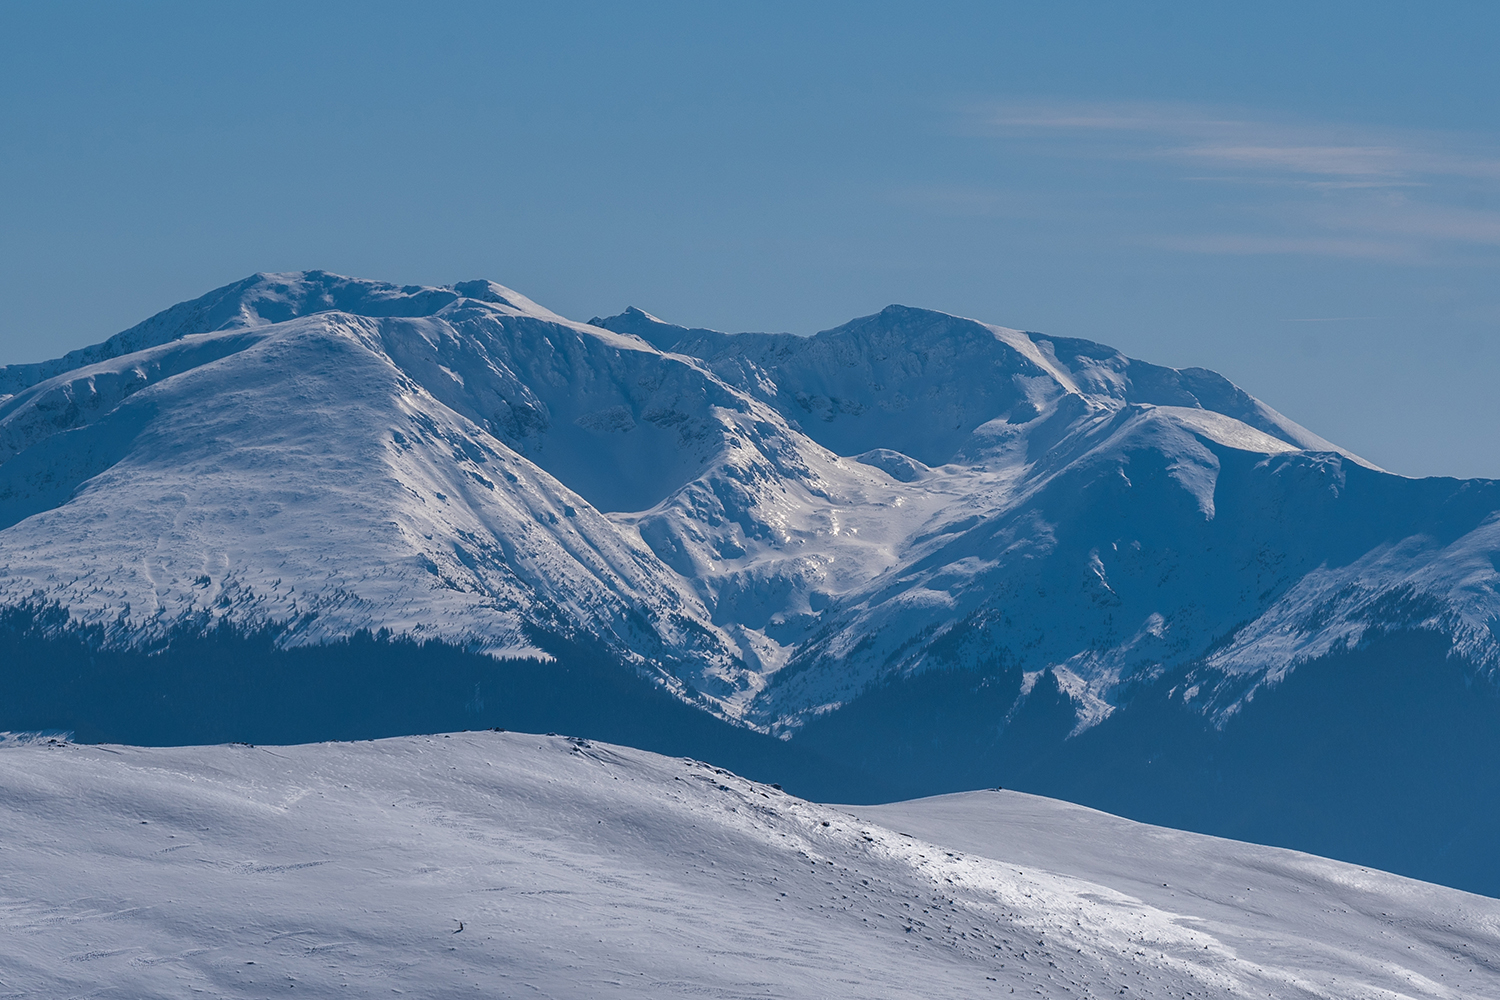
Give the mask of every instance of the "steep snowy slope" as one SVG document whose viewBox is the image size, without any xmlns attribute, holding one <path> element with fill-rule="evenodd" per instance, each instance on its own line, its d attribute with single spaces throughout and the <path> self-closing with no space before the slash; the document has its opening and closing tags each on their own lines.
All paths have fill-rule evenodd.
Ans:
<svg viewBox="0 0 1500 1000">
<path fill-rule="evenodd" d="M 160 749 L 39 743 L 0 746 L 0 990 L 6 996 L 364 996 L 384 994 L 580 997 L 748 996 L 899 997 L 911 996 L 1460 998 L 1500 992 L 1500 903 L 1319 858 L 1148 828 L 1044 800 L 989 793 L 873 809 L 874 819 L 807 802 L 705 765 L 582 740 L 484 732 L 355 744 Z"/>
<path fill-rule="evenodd" d="M 378 627 L 502 651 L 536 652 L 527 629 L 603 637 L 622 659 L 666 671 L 733 715 L 762 685 L 757 651 L 766 641 L 742 629 L 740 590 L 696 572 L 705 563 L 754 549 L 752 594 L 776 587 L 790 603 L 808 606 L 810 588 L 849 588 L 871 573 L 845 578 L 793 546 L 794 536 L 819 534 L 832 506 L 859 507 L 885 477 L 839 458 L 792 430 L 774 409 L 721 381 L 689 357 L 662 354 L 636 338 L 568 322 L 501 286 L 476 281 L 444 289 L 390 286 L 314 273 L 259 276 L 167 312 L 107 342 L 56 363 L 0 369 L 11 394 L 0 414 L 0 600 L 59 603 L 81 622 L 109 622 L 121 642 L 148 639 L 193 618 L 288 626 L 288 641 L 314 642 Z M 609 524 L 597 514 L 655 505 L 683 516 L 658 516 L 642 526 Z M 864 547 L 879 570 L 893 560 L 878 538 Z"/>
<path fill-rule="evenodd" d="M 1297 425 L 1213 372 L 1146 365 L 1096 343 L 1023 333 L 929 311 L 894 307 L 811 338 L 755 334 L 726 335 L 672 327 L 637 310 L 594 322 L 700 358 L 723 378 L 773 405 L 819 443 L 889 474 L 876 526 L 863 524 L 858 504 L 834 515 L 884 543 L 889 559 L 871 562 L 830 532 L 822 557 L 869 582 L 836 590 L 815 621 L 796 619 L 798 629 L 769 618 L 768 635 L 792 641 L 750 717 L 790 730 L 880 684 L 933 666 L 1049 675 L 1071 697 L 1080 730 L 1108 718 L 1123 687 L 1205 660 L 1207 682 L 1185 683 L 1203 712 L 1220 719 L 1293 666 L 1360 640 L 1367 629 L 1421 627 L 1441 629 L 1462 654 L 1491 669 L 1500 649 L 1489 626 L 1500 614 L 1500 578 L 1489 555 L 1500 552 L 1490 521 L 1500 507 L 1500 493 L 1492 482 L 1414 481 L 1387 474 Z"/>
<path fill-rule="evenodd" d="M 897 570 L 823 616 L 817 635 L 800 647 L 775 696 L 793 714 L 817 704 L 845 700 L 872 680 L 934 665 L 968 668 L 984 663 L 1031 673 L 1047 669 L 1074 698 L 1081 727 L 1103 720 L 1122 683 L 1148 680 L 1200 660 L 1233 683 L 1203 683 L 1201 709 L 1217 716 L 1235 711 L 1263 683 L 1274 682 L 1295 664 L 1359 640 L 1366 628 L 1440 627 L 1487 669 L 1494 666 L 1496 643 L 1489 626 L 1499 608 L 1490 521 L 1500 500 L 1495 484 L 1405 480 L 1366 469 L 1336 455 L 1239 447 L 1197 432 L 1180 417 L 1155 408 L 1121 412 L 1080 433 L 1079 455 L 1059 469 L 1030 472 L 1001 507 L 973 511 L 969 521 L 950 522 L 921 540 Z"/>
<path fill-rule="evenodd" d="M 188 618 L 286 622 L 306 642 L 379 626 L 520 653 L 532 648 L 526 629 L 591 628 L 626 649 L 638 644 L 679 645 L 679 622 L 699 614 L 647 555 L 626 547 L 611 526 L 570 490 L 439 400 L 390 362 L 377 322 L 343 313 L 325 313 L 286 323 L 191 336 L 42 381 L 4 403 L 0 426 L 10 458 L 0 469 L 8 509 L 0 593 L 11 603 L 42 593 L 84 621 L 106 621 L 128 636 L 146 635 Z"/>
</svg>

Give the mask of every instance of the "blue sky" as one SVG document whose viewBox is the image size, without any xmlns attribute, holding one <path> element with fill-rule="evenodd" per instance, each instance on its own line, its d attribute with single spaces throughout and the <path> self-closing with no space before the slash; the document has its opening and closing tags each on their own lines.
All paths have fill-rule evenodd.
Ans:
<svg viewBox="0 0 1500 1000">
<path fill-rule="evenodd" d="M 1170 4 L 724 5 L 0 4 L 0 361 L 35 361 L 101 339 L 168 305 L 259 270 L 320 268 L 405 283 L 495 278 L 576 319 L 636 306 L 681 324 L 812 333 L 896 301 L 1109 344 L 1157 363 L 1212 367 L 1312 429 L 1404 475 L 1500 475 L 1500 4 Z"/>
</svg>

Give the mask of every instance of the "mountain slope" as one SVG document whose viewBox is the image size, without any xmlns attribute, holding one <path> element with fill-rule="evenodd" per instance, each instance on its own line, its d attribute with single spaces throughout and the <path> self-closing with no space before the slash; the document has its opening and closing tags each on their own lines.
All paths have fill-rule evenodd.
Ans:
<svg viewBox="0 0 1500 1000">
<path fill-rule="evenodd" d="M 193 996 L 337 995 L 414 992 L 424 996 L 965 996 L 1320 997 L 1477 997 L 1499 990 L 1497 902 L 1323 859 L 1152 828 L 1013 793 L 988 793 L 850 812 L 801 800 L 701 763 L 575 739 L 484 732 L 353 744 L 155 749 L 46 743 L 0 746 L 0 866 L 5 886 L 0 986 L 8 995 Z"/>
<path fill-rule="evenodd" d="M 1455 649 L 1490 669 L 1497 659 L 1490 623 L 1500 611 L 1500 578 L 1488 556 L 1500 548 L 1489 524 L 1500 505 L 1500 493 L 1491 481 L 1409 480 L 1387 474 L 1295 424 L 1210 371 L 1152 366 L 1091 342 L 1042 337 L 925 311 L 895 307 L 811 338 L 682 330 L 635 311 L 595 322 L 694 354 L 728 381 L 765 398 L 817 441 L 891 474 L 882 521 L 891 557 L 861 586 L 843 589 L 797 640 L 756 705 L 763 723 L 791 729 L 870 688 L 932 666 L 982 670 L 984 664 L 1054 673 L 1073 699 L 1082 729 L 1108 716 L 1124 683 L 1151 679 L 1202 660 L 1227 682 L 1200 686 L 1202 710 L 1218 719 L 1293 666 L 1358 641 L 1370 625 L 1439 628 L 1454 639 Z"/>
<path fill-rule="evenodd" d="M 643 555 L 622 545 L 612 528 L 569 489 L 434 398 L 388 361 L 371 321 L 331 312 L 255 331 L 195 336 L 47 380 L 12 397 L 0 419 L 19 458 L 1 465 L 15 522 L 6 529 L 4 596 L 15 603 L 40 590 L 84 621 L 109 621 L 136 635 L 193 616 L 293 623 L 304 642 L 340 635 L 362 626 L 447 637 L 500 650 L 528 648 L 524 625 L 554 629 L 580 623 L 633 643 L 631 612 L 646 601 L 667 620 L 682 602 Z M 50 507 L 26 518 L 23 504 Z M 50 483 L 32 471 L 41 464 L 54 478 Z"/>
</svg>

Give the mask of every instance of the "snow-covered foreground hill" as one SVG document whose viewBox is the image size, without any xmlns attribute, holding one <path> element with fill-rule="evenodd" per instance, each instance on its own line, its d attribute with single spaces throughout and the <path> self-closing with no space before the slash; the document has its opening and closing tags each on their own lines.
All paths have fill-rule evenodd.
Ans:
<svg viewBox="0 0 1500 1000">
<path fill-rule="evenodd" d="M 1500 995 L 1500 902 L 1315 857 L 1152 828 L 1040 798 L 994 791 L 861 809 L 816 805 L 701 763 L 564 737 L 483 732 L 341 744 L 159 748 L 0 743 L 0 996 L 139 996 L 874 997 L 1026 996 L 1464 998 Z"/>
</svg>

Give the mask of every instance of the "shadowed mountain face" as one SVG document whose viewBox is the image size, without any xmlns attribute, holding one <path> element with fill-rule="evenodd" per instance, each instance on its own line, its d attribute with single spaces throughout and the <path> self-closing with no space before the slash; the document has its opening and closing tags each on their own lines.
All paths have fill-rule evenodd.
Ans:
<svg viewBox="0 0 1500 1000">
<path fill-rule="evenodd" d="M 881 798 L 1003 783 L 1067 795 L 1140 817 L 1315 849 L 1500 892 L 1472 846 L 1494 817 L 1473 801 L 1411 814 L 1407 833 L 1376 834 L 1383 795 L 1410 805 L 1462 760 L 1484 760 L 1495 734 L 1500 489 L 1492 481 L 1410 480 L 1377 469 L 1281 416 L 1212 371 L 1155 367 L 1104 347 L 898 306 L 811 337 L 685 330 L 635 310 L 582 325 L 491 282 L 404 288 L 313 272 L 250 277 L 51 363 L 0 368 L 0 605 L 12 609 L 0 725 L 146 733 L 155 742 L 242 738 L 235 727 L 273 726 L 275 698 L 232 709 L 211 671 L 186 684 L 203 713 L 131 720 L 145 703 L 115 696 L 78 711 L 90 691 L 125 690 L 98 672 L 105 661 L 172 688 L 147 662 L 210 636 L 262 652 L 232 660 L 236 685 L 265 668 L 341 678 L 280 687 L 297 705 L 297 737 L 463 726 L 459 695 L 497 656 L 542 672 L 506 687 L 508 711 L 538 703 L 548 668 L 588 711 L 548 716 L 607 729 L 608 708 L 577 694 L 582 660 L 698 712 L 713 732 L 781 735 L 773 744 L 848 776 L 843 798 Z M 1354 757 L 1306 742 L 1323 730 L 1370 735 L 1381 726 L 1411 766 L 1377 786 Z M 362 700 L 338 699 L 352 636 L 389 632 Z M 439 711 L 414 694 L 437 649 L 480 659 L 444 670 Z M 94 651 L 70 678 L 46 671 L 48 642 Z M 1347 772 L 1342 800 L 1319 782 Z M 658 712 L 627 694 L 619 712 Z"/>
</svg>

